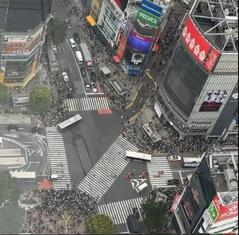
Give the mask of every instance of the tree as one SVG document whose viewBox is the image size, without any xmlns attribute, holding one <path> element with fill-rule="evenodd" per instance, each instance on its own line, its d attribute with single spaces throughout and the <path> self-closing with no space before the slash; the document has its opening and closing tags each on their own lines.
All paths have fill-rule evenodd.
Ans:
<svg viewBox="0 0 239 235">
<path fill-rule="evenodd" d="M 59 20 L 61 19 L 57 18 L 54 18 L 51 22 L 49 26 L 48 31 L 51 35 L 53 39 L 53 42 L 56 44 L 60 43 L 64 41 L 66 36 L 67 26 L 65 22 Z"/>
<path fill-rule="evenodd" d="M 9 171 L 0 171 L 0 204 L 1 206 L 4 201 L 8 201 L 12 203 L 17 203 L 17 201 L 20 195 L 20 192 L 19 185 L 16 179 L 11 177 Z"/>
<path fill-rule="evenodd" d="M 8 90 L 8 88 L 2 84 L 0 84 L 0 105 L 3 105 L 8 103 L 10 96 Z"/>
<path fill-rule="evenodd" d="M 115 226 L 112 221 L 108 216 L 104 215 L 98 215 L 100 214 L 93 216 L 92 216 L 89 221 L 87 225 L 87 228 L 90 233 L 101 234 L 109 234 L 116 233 L 116 229 Z"/>
<path fill-rule="evenodd" d="M 144 204 L 143 203 L 144 219 L 144 223 L 148 228 L 149 230 L 153 230 L 157 232 L 163 232 L 164 228 L 166 227 L 169 221 L 169 219 L 167 209 L 167 204 L 164 202 L 161 201 L 156 203 L 155 202 L 151 202 Z"/>
<path fill-rule="evenodd" d="M 50 110 L 52 103 L 52 95 L 48 87 L 44 86 L 37 86 L 33 88 L 30 94 L 30 100 L 29 102 L 31 111 L 34 113 L 42 115 L 43 114 Z"/>
</svg>

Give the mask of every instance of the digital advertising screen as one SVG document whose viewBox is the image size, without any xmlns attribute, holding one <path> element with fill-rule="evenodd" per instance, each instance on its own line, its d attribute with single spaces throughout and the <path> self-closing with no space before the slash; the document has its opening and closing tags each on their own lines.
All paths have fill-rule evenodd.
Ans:
<svg viewBox="0 0 239 235">
<path fill-rule="evenodd" d="M 128 46 L 140 52 L 146 53 L 150 50 L 153 40 L 154 39 L 150 38 L 143 37 L 134 32 L 131 32 L 128 37 Z"/>
<path fill-rule="evenodd" d="M 202 112 L 214 112 L 218 111 L 225 100 L 227 96 L 227 94 L 226 90 L 215 90 L 217 91 L 212 91 L 208 92 L 203 103 L 202 104 L 199 111 Z"/>
</svg>

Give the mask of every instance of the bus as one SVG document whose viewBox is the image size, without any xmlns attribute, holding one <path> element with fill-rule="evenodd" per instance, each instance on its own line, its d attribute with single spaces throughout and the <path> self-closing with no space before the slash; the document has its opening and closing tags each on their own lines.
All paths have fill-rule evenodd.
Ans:
<svg viewBox="0 0 239 235">
<path fill-rule="evenodd" d="M 93 64 L 93 60 L 90 52 L 86 43 L 81 43 L 79 44 L 84 58 L 84 63 L 85 61 L 86 66 L 91 68 Z"/>
<path fill-rule="evenodd" d="M 16 178 L 20 180 L 27 181 L 35 181 L 36 179 L 36 172 L 22 172 L 14 171 L 10 171 L 10 174 L 12 178 Z"/>
<path fill-rule="evenodd" d="M 57 124 L 57 127 L 60 132 L 64 130 L 66 128 L 80 121 L 82 118 L 79 114 L 77 114 L 72 117 L 64 121 L 59 124 Z"/>
<path fill-rule="evenodd" d="M 29 97 L 27 96 L 15 96 L 13 97 L 12 98 L 12 102 L 14 107 L 19 107 L 28 106 L 29 102 Z"/>
<path fill-rule="evenodd" d="M 186 167 L 195 168 L 199 166 L 201 159 L 202 158 L 191 157 L 187 157 L 189 158 L 183 158 L 183 167 Z"/>
<path fill-rule="evenodd" d="M 145 161 L 149 162 L 151 161 L 151 157 L 153 157 L 149 154 L 141 153 L 140 152 L 126 151 L 126 159 L 134 160 L 139 161 Z"/>
</svg>

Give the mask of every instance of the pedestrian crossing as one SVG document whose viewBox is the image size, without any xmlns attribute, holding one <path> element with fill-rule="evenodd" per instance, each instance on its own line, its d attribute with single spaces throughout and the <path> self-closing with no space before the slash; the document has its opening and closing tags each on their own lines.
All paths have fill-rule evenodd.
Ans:
<svg viewBox="0 0 239 235">
<path fill-rule="evenodd" d="M 95 198 L 95 200 L 99 202 L 101 199 L 124 169 L 127 166 L 128 162 L 125 158 L 125 154 L 126 150 L 137 151 L 137 147 L 136 147 L 130 143 L 120 135 L 112 144 L 101 158 L 91 170 L 79 185 L 78 188 L 83 191 L 84 191 L 90 195 Z"/>
<path fill-rule="evenodd" d="M 66 156 L 65 148 L 62 135 L 59 133 L 55 127 L 47 127 L 46 130 L 46 134 L 48 146 L 48 154 L 50 162 L 51 172 L 51 174 L 55 174 L 59 177 L 58 178 L 53 180 L 53 185 L 54 189 L 58 190 L 61 189 L 71 189 L 71 183 L 69 171 L 68 164 Z"/>
<path fill-rule="evenodd" d="M 65 102 L 66 107 L 69 112 L 82 111 L 89 111 L 105 109 L 110 109 L 108 101 L 109 100 L 105 97 L 85 97 L 83 98 L 78 98 L 66 99 Z"/>
<path fill-rule="evenodd" d="M 169 179 L 173 179 L 173 176 L 172 171 L 168 162 L 168 159 L 165 157 L 152 157 L 152 158 L 151 162 L 147 162 L 147 168 L 151 185 L 154 190 L 155 186 L 157 188 L 174 187 L 176 187 L 172 185 L 168 185 L 167 182 Z M 163 171 L 163 174 L 158 175 L 158 173 L 159 171 Z"/>
<path fill-rule="evenodd" d="M 121 224 L 125 224 L 128 216 L 133 213 L 132 209 L 136 207 L 139 209 L 141 208 L 141 204 L 143 200 L 142 196 L 138 198 L 134 198 L 132 199 L 109 203 L 98 206 L 98 213 L 106 215 L 110 217 L 115 225 Z"/>
</svg>

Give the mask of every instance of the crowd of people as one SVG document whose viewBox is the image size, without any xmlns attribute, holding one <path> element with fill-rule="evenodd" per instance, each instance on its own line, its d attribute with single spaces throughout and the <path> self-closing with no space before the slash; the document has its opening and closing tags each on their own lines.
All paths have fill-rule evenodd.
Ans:
<svg viewBox="0 0 239 235">
<path fill-rule="evenodd" d="M 168 137 L 164 137 L 159 141 L 155 143 L 152 140 L 145 132 L 141 124 L 134 122 L 136 123 L 125 122 L 122 128 L 122 133 L 124 137 L 128 139 L 132 143 L 133 143 L 138 147 L 140 151 L 148 153 L 156 152 L 169 153 L 173 154 L 185 152 L 202 152 L 206 150 L 211 142 L 211 140 L 207 140 L 200 136 L 186 136 L 180 139 L 180 136 L 174 135 Z"/>
<path fill-rule="evenodd" d="M 70 190 L 44 190 L 39 192 L 39 204 L 32 209 L 28 210 L 22 232 L 27 233 L 79 233 L 79 225 L 83 223 L 84 224 L 88 221 L 89 217 L 96 212 L 96 201 L 90 196 L 84 192 L 77 189 Z"/>
</svg>

